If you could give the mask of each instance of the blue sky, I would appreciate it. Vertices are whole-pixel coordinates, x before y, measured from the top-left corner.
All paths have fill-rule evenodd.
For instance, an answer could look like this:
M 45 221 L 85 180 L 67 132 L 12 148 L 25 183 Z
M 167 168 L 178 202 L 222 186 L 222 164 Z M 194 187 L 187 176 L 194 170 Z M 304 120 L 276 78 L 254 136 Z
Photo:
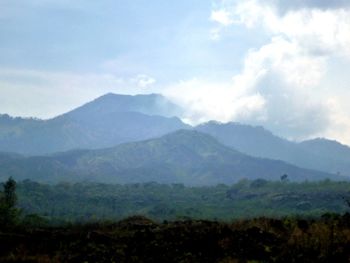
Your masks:
M 231 42 L 216 42 L 210 41 L 210 34 L 211 22 L 209 18 L 211 10 L 211 1 L 177 1 L 70 1 L 47 1 L 43 0 L 31 1 L 15 1 L 3 1 L 0 27 L 2 39 L 1 44 L 1 67 L 17 67 L 42 70 L 103 73 L 106 69 L 103 65 L 114 62 L 122 64 L 110 69 L 123 76 L 128 75 L 138 74 L 143 70 L 142 74 L 154 74 L 166 81 L 171 81 L 196 75 L 207 75 L 210 69 L 220 68 L 219 72 L 211 74 L 222 74 L 225 70 L 231 74 L 233 68 L 238 66 L 239 62 L 236 58 L 245 49 L 241 48 L 243 43 Z
M 263 126 L 282 136 L 299 140 L 318 136 L 334 138 L 350 144 L 350 108 L 347 102 L 350 97 L 348 86 L 350 78 L 348 73 L 350 52 L 350 9 L 348 1 L 338 0 L 333 1 L 241 0 L 188 0 L 172 1 L 150 0 L 100 1 L 84 0 L 2 0 L 0 4 L 0 112 L 18 116 L 48 118 L 58 115 L 107 92 L 130 94 L 158 92 L 163 94 L 187 109 L 186 115 L 182 116 L 185 121 L 195 124 L 213 119 L 224 122 L 235 121 Z

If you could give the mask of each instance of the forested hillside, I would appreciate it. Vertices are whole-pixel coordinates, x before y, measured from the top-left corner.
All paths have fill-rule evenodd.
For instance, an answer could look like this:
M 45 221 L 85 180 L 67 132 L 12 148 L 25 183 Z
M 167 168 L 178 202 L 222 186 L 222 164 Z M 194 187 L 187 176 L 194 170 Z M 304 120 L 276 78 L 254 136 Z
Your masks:
M 99 220 L 115 220 L 134 215 L 143 215 L 156 220 L 171 220 L 187 218 L 228 220 L 264 216 L 277 217 L 298 215 L 305 217 L 318 217 L 326 213 L 344 213 L 350 210 L 346 201 L 350 199 L 350 183 L 325 181 L 317 182 L 293 183 L 285 181 L 279 182 L 271 182 L 261 179 L 250 181 L 244 180 L 230 186 L 222 185 L 207 187 L 186 187 L 181 184 L 168 185 L 153 183 L 118 185 L 113 185 L 90 183 L 48 185 L 25 181 L 18 184 L 18 204 L 25 214 L 37 214 L 49 220 L 85 222 Z
M 213 121 L 196 126 L 196 130 L 209 134 L 225 145 L 252 156 L 280 160 L 290 163 L 303 168 L 314 169 L 330 173 L 350 176 L 350 147 L 333 140 L 323 139 L 317 139 L 300 142 L 291 141 L 277 136 L 260 126 L 257 127 L 238 123 L 220 123 Z
M 110 148 L 95 150 L 77 150 L 46 156 L 27 157 L 14 155 L 0 154 L 0 176 L 4 181 L 9 175 L 18 180 L 29 179 L 44 182 L 79 182 L 86 181 L 112 183 L 137 183 L 154 181 L 161 183 L 183 183 L 187 185 L 215 185 L 220 183 L 231 184 L 245 178 L 250 179 L 263 178 L 269 180 L 278 180 L 285 174 L 293 181 L 318 180 L 329 178 L 335 180 L 345 180 L 345 177 L 334 175 L 312 170 L 303 169 L 280 161 L 251 157 L 221 144 L 211 136 L 197 131 L 189 130 L 181 130 L 163 136 L 159 138 L 143 141 L 123 144 Z
M 7 115 L 0 115 L 0 151 L 19 153 L 27 156 L 52 154 L 60 152 L 82 149 L 98 149 L 114 147 L 123 143 L 141 141 L 162 136 L 181 129 L 193 129 L 211 135 L 221 143 L 243 153 L 254 157 L 265 158 L 283 161 L 302 168 L 322 171 L 326 173 L 346 176 L 350 176 L 350 148 L 335 141 L 324 139 L 316 139 L 298 143 L 277 136 L 262 127 L 258 127 L 237 123 L 221 123 L 212 121 L 193 127 L 184 123 L 180 119 L 184 113 L 184 109 L 174 104 L 162 95 L 154 94 L 129 96 L 131 95 L 119 95 L 110 93 L 100 97 L 73 110 L 49 120 L 14 118 Z M 65 171 L 59 173 L 65 176 L 76 178 L 80 176 L 75 173 Z M 59 164 L 47 164 L 51 166 L 59 166 Z M 32 169 L 30 164 L 28 170 Z M 52 178 L 47 178 L 48 182 Z

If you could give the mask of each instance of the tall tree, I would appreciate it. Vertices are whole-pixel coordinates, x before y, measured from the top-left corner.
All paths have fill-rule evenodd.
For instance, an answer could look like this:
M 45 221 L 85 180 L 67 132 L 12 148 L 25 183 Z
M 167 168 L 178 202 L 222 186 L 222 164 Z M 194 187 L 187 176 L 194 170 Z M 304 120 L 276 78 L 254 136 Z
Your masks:
M 18 216 L 18 211 L 15 206 L 16 206 L 17 199 L 16 192 L 16 182 L 10 177 L 3 185 L 3 192 L 1 193 L 0 200 L 0 226 L 7 227 L 14 225 L 16 223 Z
M 15 180 L 12 179 L 12 177 L 10 177 L 3 187 L 4 187 L 4 199 L 6 206 L 8 206 L 10 208 L 14 208 L 16 204 L 17 200 L 16 192 L 16 184 Z

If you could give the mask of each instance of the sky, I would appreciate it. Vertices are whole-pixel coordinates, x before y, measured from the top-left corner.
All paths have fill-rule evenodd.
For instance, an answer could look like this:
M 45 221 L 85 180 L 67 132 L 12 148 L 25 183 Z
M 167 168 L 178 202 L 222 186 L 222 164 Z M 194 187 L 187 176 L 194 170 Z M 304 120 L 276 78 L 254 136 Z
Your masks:
M 194 125 L 211 120 L 226 122 L 232 121 L 263 126 L 280 136 L 294 140 L 302 140 L 317 137 L 326 137 L 350 144 L 350 9 L 350 0 L 180 0 L 175 1 L 153 0 L 74 0 L 0 0 L 0 113 L 25 117 L 50 118 L 70 110 L 105 93 L 136 94 L 160 93 L 187 109 L 183 120 Z

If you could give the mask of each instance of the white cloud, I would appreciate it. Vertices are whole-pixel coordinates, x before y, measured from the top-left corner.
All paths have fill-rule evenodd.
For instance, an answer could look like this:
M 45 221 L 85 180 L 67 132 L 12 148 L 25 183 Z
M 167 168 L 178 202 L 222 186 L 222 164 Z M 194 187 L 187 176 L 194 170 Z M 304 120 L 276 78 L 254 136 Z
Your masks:
M 235 15 L 239 21 L 248 27 L 255 26 L 263 26 L 267 33 L 273 35 L 280 35 L 288 38 L 290 42 L 296 43 L 307 52 L 311 55 L 325 55 L 329 54 L 350 55 L 350 10 L 339 9 L 335 10 L 304 9 L 296 11 L 291 11 L 282 16 L 274 12 L 273 7 L 267 6 L 261 6 L 255 1 L 247 1 L 242 4 L 244 8 L 238 6 Z
M 296 42 L 307 51 L 317 54 L 322 54 L 332 52 L 341 55 L 350 55 L 350 9 L 338 8 L 340 9 L 319 9 L 305 8 L 298 10 L 292 10 L 284 14 L 277 13 L 277 6 L 270 3 L 280 3 L 276 1 L 246 0 L 244 1 L 224 1 L 220 11 L 230 18 L 230 23 L 220 23 L 224 26 L 229 26 L 233 24 L 237 24 L 244 25 L 248 28 L 258 27 L 266 31 L 266 33 L 272 36 L 283 36 L 287 38 L 292 42 Z M 212 16 L 218 11 L 212 10 Z
M 142 88 L 146 88 L 154 84 L 156 81 L 155 79 L 145 74 L 140 74 L 135 77 L 137 78 L 132 79 L 132 82 L 136 83 L 138 87 Z
M 330 118 L 331 116 L 331 121 L 332 125 L 327 127 L 323 133 L 319 136 L 327 137 L 332 139 L 341 140 L 341 141 L 350 145 L 350 118 L 348 113 L 349 112 L 344 110 L 344 108 L 339 102 L 339 98 L 329 98 L 327 101 L 327 105 L 329 110 L 331 113 Z
M 345 94 L 332 85 L 333 91 L 331 101 L 328 94 L 322 90 L 330 88 L 323 85 L 330 73 L 329 66 L 329 60 L 346 59 L 350 67 L 350 9 L 345 8 L 344 1 L 335 1 L 332 5 L 328 5 L 325 1 L 321 1 L 319 7 L 316 0 L 307 4 L 297 1 L 289 5 L 293 1 L 272 1 L 252 0 L 236 1 L 224 0 L 216 4 L 210 19 L 220 23 L 222 28 L 228 31 L 231 27 L 244 26 L 248 29 L 262 30 L 271 40 L 258 48 L 250 50 L 245 57 L 244 66 L 241 72 L 233 76 L 233 82 L 228 89 L 241 91 L 240 94 L 260 94 L 263 103 L 260 109 L 260 119 L 255 118 L 258 112 L 252 119 L 249 115 L 242 119 L 247 122 L 261 124 L 284 136 L 299 139 L 317 135 L 330 136 L 350 143 L 350 137 L 344 135 L 350 133 L 350 119 L 346 117 L 346 111 L 340 97 Z M 230 120 L 239 120 L 239 112 L 246 113 L 246 108 L 237 107 Z M 217 114 L 219 120 L 226 120 L 228 113 Z M 216 39 L 225 38 L 219 34 L 225 31 L 216 30 Z M 222 15 L 218 16 L 219 9 Z M 212 19 L 215 14 L 217 19 Z M 218 19 L 222 17 L 226 19 Z
M 271 4 L 275 6 L 282 12 L 287 12 L 291 10 L 298 10 L 308 8 L 318 9 L 325 10 L 334 9 L 345 8 L 350 6 L 350 2 L 347 0 L 292 0 L 294 1 L 288 0 L 265 0 L 264 2 Z
M 230 12 L 224 9 L 220 9 L 222 10 L 216 10 L 212 11 L 210 19 L 213 21 L 214 21 L 225 26 L 231 25 L 233 22 L 230 16 L 231 16 Z
M 166 95 L 189 110 L 185 120 L 191 124 L 195 124 L 214 119 L 224 122 L 233 121 L 246 122 L 254 124 L 261 124 L 281 135 L 288 137 L 300 139 L 316 133 L 321 129 L 324 130 L 330 122 L 330 116 L 327 111 L 327 104 L 319 101 L 314 95 L 312 89 L 320 82 L 324 69 L 324 63 L 322 58 L 316 58 L 312 59 L 299 53 L 298 47 L 281 38 L 274 38 L 272 42 L 256 50 L 251 50 L 245 60 L 244 68 L 241 73 L 234 76 L 231 82 L 225 83 L 218 83 L 195 79 L 180 82 L 167 90 Z
M 176 103 L 187 109 L 186 115 L 183 117 L 186 122 L 193 124 L 197 124 L 211 120 L 229 121 L 233 119 L 238 120 L 248 118 L 254 118 L 259 119 L 264 117 L 261 111 L 264 107 L 265 101 L 259 93 L 254 91 L 246 91 L 238 89 L 232 89 L 231 85 L 226 83 L 219 83 L 196 79 L 190 79 L 192 80 L 182 81 L 167 88 L 164 92 L 164 94 Z

